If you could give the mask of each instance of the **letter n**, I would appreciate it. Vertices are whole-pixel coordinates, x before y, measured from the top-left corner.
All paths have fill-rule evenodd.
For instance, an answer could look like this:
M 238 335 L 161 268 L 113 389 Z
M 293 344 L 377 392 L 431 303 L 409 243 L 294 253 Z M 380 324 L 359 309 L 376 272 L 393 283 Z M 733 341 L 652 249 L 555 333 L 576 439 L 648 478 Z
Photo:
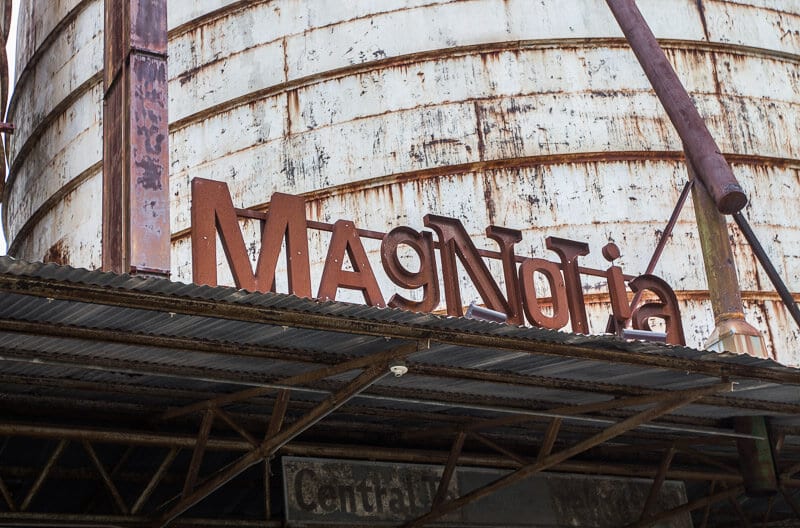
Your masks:
M 304 198 L 280 193 L 273 194 L 268 216 L 262 231 L 261 247 L 255 273 L 252 268 L 227 183 L 196 178 L 192 182 L 192 193 L 191 228 L 193 281 L 198 284 L 217 286 L 217 272 L 216 235 L 218 234 L 236 286 L 246 290 L 264 292 L 273 290 L 276 268 L 282 242 L 285 237 L 289 293 L 302 297 L 311 297 L 311 286 Z
M 442 271 L 448 315 L 463 316 L 463 305 L 459 285 L 457 258 L 460 260 L 485 303 L 489 308 L 505 313 L 509 318 L 509 322 L 517 323 L 517 316 L 521 315 L 516 307 L 511 307 L 501 291 L 461 222 L 451 218 L 428 214 L 424 218 L 424 225 L 435 231 L 439 239 Z M 489 236 L 499 242 L 504 255 L 504 266 L 508 260 L 507 270 L 515 265 L 513 261 L 513 244 L 521 239 L 521 233 L 514 230 L 496 228 L 489 230 Z M 506 273 L 509 291 L 517 287 L 516 278 L 511 273 Z M 515 293 L 513 303 L 518 303 L 519 295 Z

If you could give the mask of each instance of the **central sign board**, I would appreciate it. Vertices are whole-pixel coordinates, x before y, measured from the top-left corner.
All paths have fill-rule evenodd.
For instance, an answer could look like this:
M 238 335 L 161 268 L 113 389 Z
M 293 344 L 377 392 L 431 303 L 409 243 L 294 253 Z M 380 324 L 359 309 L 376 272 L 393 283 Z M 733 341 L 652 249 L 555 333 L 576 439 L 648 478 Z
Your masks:
M 293 457 L 282 457 L 285 517 L 288 522 L 309 525 L 318 524 L 352 526 L 399 525 L 430 511 L 443 473 L 443 466 Z M 542 473 L 500 490 L 441 518 L 434 525 L 479 527 L 483 526 L 526 527 L 579 526 L 623 526 L 637 520 L 651 487 L 649 480 Z M 446 500 L 454 499 L 509 474 L 507 470 L 458 467 L 449 482 Z M 662 487 L 657 501 L 662 509 L 669 509 L 687 502 L 683 483 L 667 481 Z M 658 524 L 659 528 L 690 528 L 691 519 L 688 513 Z
M 673 291 L 665 281 L 653 275 L 627 276 L 613 262 L 621 254 L 614 243 L 602 247 L 602 255 L 611 263 L 607 269 L 599 270 L 581 266 L 578 259 L 591 253 L 587 243 L 555 237 L 546 237 L 546 247 L 558 256 L 556 261 L 516 254 L 514 246 L 522 240 L 522 231 L 494 225 L 486 227 L 486 236 L 497 244 L 497 251 L 478 250 L 460 220 L 429 214 L 422 219 L 427 230 L 419 231 L 407 226 L 397 227 L 386 233 L 358 229 L 350 220 L 339 220 L 332 224 L 308 220 L 305 215 L 305 201 L 302 197 L 279 193 L 273 194 L 268 213 L 234 208 L 227 185 L 223 182 L 195 178 L 192 182 L 191 228 L 193 280 L 196 284 L 217 285 L 217 240 L 218 236 L 237 288 L 262 292 L 275 291 L 277 267 L 281 253 L 285 251 L 288 294 L 333 301 L 340 289 L 359 291 L 367 305 L 386 306 L 421 312 L 432 312 L 440 306 L 442 289 L 447 313 L 454 316 L 463 315 L 459 265 L 464 269 L 487 308 L 505 314 L 507 323 L 532 325 L 552 329 L 561 329 L 569 323 L 574 333 L 591 334 L 584 302 L 581 274 L 603 277 L 608 287 L 611 327 L 650 330 L 651 318 L 662 319 L 666 332 L 666 341 L 671 344 L 684 344 L 678 301 Z M 330 231 L 331 235 L 316 295 L 312 293 L 308 230 Z M 241 217 L 261 220 L 261 240 L 255 271 L 251 263 L 239 223 Z M 417 292 L 417 301 L 395 292 L 387 302 L 374 273 L 374 265 L 380 265 L 390 281 L 400 289 Z M 371 263 L 361 238 L 380 240 L 380 263 Z M 499 282 L 491 273 L 485 259 L 500 261 L 504 281 Z M 628 291 L 645 293 L 646 302 L 631 306 Z M 409 266 L 400 258 L 403 251 L 414 253 L 418 266 Z M 547 284 L 550 295 L 542 296 L 535 286 L 537 278 Z

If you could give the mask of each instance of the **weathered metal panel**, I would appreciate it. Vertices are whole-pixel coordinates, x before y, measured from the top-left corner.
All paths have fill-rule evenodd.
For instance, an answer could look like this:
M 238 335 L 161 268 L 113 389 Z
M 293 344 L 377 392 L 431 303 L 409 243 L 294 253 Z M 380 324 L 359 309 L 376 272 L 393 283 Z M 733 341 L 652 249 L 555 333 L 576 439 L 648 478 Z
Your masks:
M 101 210 L 98 204 L 102 189 L 102 175 L 99 171 L 90 176 L 76 188 L 68 193 L 50 209 L 43 216 L 37 223 L 35 235 L 22 239 L 15 253 L 37 255 L 37 260 L 69 264 L 80 262 L 82 267 L 93 269 L 99 268 L 101 264 L 100 244 L 101 232 Z
M 16 58 L 15 76 L 17 80 L 24 75 L 25 71 L 37 49 L 50 37 L 56 27 L 77 7 L 84 4 L 88 4 L 98 0 L 65 0 L 54 2 L 19 2 L 20 5 L 16 39 L 17 44 L 15 52 Z
M 800 52 L 800 36 L 795 29 L 800 26 L 800 9 L 796 2 L 762 1 L 732 2 L 728 0 L 705 0 L 703 3 L 709 40 L 725 43 L 768 49 L 796 55 Z
M 102 92 L 97 89 L 97 74 L 102 68 L 102 1 L 23 3 L 18 40 L 19 60 L 36 52 L 39 59 L 29 63 L 19 62 L 17 69 L 18 81 L 8 118 L 16 124 L 16 133 L 9 138 L 9 160 L 11 167 L 8 186 L 5 190 L 4 229 L 12 251 L 17 252 L 16 246 L 30 248 L 43 245 L 35 238 L 49 238 L 43 234 L 53 228 L 39 224 L 90 171 L 91 167 L 101 160 L 99 124 Z M 60 228 L 67 232 L 83 228 L 70 224 L 68 216 L 58 221 Z M 72 249 L 71 253 L 75 258 L 90 253 L 79 249 L 92 244 L 87 240 Z M 89 208 L 98 197 L 91 197 L 83 204 L 72 204 Z M 46 256 L 42 253 L 21 253 L 40 259 Z
M 97 103 L 102 100 L 102 84 L 98 82 L 88 91 L 77 97 L 35 141 L 35 146 L 26 157 L 25 162 L 18 165 L 13 186 L 7 197 L 7 208 L 17 213 L 6 219 L 5 227 L 10 240 L 15 239 L 21 230 L 49 199 L 102 159 L 102 106 Z

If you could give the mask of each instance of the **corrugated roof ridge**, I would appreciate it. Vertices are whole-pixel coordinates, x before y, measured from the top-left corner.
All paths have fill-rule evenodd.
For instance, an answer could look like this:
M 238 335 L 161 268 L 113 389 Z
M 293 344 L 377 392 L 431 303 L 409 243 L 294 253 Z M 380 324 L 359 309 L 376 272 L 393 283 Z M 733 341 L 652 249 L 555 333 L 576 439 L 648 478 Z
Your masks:
M 641 353 L 648 353 L 712 361 L 754 364 L 769 368 L 797 368 L 779 364 L 773 360 L 720 354 L 679 345 L 669 345 L 638 340 L 625 340 L 610 334 L 586 335 L 535 327 L 511 325 L 439 314 L 411 312 L 389 307 L 376 307 L 339 301 L 302 298 L 292 294 L 265 292 L 253 292 L 228 286 L 212 286 L 192 284 L 161 278 L 136 276 L 49 263 L 30 262 L 8 256 L 0 256 L 0 275 L 4 274 L 133 291 L 145 291 L 151 293 L 285 310 L 302 313 L 325 313 L 356 320 L 391 321 L 410 326 L 446 329 L 481 335 L 511 335 L 515 338 L 538 342 L 573 345 L 590 348 L 602 348 Z

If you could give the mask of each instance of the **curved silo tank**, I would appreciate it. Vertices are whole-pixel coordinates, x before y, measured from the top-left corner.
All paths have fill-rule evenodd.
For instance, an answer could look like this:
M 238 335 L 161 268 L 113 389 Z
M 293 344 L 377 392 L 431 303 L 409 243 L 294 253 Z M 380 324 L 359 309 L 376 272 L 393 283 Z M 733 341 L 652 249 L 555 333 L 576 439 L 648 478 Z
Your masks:
M 548 235 L 588 242 L 592 251 L 581 263 L 601 270 L 608 266 L 599 250 L 611 240 L 623 250 L 617 262 L 629 275 L 643 273 L 687 178 L 680 141 L 603 0 L 406 0 L 169 2 L 169 58 L 170 172 L 173 280 L 191 281 L 190 180 L 195 177 L 227 181 L 236 207 L 264 209 L 274 191 L 305 195 L 310 220 L 352 219 L 359 227 L 385 231 L 402 224 L 421 229 L 426 212 L 461 219 L 480 246 L 493 249 L 483 230 L 491 223 L 524 231 L 517 253 L 557 260 L 543 245 Z M 792 291 L 800 285 L 800 216 L 796 213 L 800 174 L 800 34 L 800 4 L 795 0 L 640 0 L 639 5 L 750 198 L 747 215 Z M 9 145 L 11 172 L 4 197 L 4 224 L 12 255 L 31 260 L 50 260 L 92 268 L 100 267 L 103 0 L 22 3 L 17 64 L 17 85 L 9 116 L 18 128 Z M 713 326 L 694 215 L 688 203 L 655 271 L 678 291 L 688 345 L 701 346 Z M 749 320 L 763 331 L 770 351 L 785 363 L 798 364 L 798 333 L 739 232 L 733 229 L 732 241 Z M 609 312 L 604 279 L 583 276 L 592 332 L 602 332 Z M 463 279 L 463 299 L 478 298 L 467 278 Z M 243 225 L 249 242 L 255 243 L 257 226 Z M 315 250 L 319 261 L 325 257 L 325 240 Z M 386 298 L 397 289 L 383 281 Z M 315 285 L 322 263 L 314 263 Z

